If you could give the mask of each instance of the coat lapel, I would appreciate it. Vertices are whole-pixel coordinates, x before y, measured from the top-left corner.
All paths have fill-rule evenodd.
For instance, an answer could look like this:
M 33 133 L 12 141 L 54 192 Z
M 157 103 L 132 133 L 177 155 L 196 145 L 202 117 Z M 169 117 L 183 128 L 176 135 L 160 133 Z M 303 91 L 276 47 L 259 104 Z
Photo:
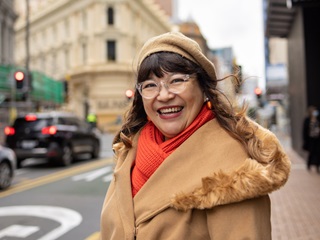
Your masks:
M 166 159 L 149 179 L 136 195 L 134 199 L 134 207 L 137 224 L 155 215 L 160 211 L 170 206 L 175 195 L 182 192 L 189 192 L 202 185 L 202 178 L 208 176 L 214 172 L 223 169 L 229 169 L 241 164 L 242 160 L 246 158 L 246 154 L 240 144 L 226 133 L 218 124 L 216 119 L 207 123 L 199 129 L 178 148 Z M 232 151 L 223 151 L 225 145 L 234 147 Z M 228 158 L 235 158 L 236 157 L 231 166 Z
M 242 144 L 227 133 L 218 123 L 215 119 L 203 125 L 165 160 L 148 180 L 135 196 L 132 205 L 130 171 L 136 152 L 136 146 L 131 149 L 120 171 L 125 171 L 121 184 L 117 184 L 124 189 L 118 189 L 120 207 L 127 206 L 123 208 L 122 214 L 131 224 L 134 218 L 130 213 L 133 208 L 136 226 L 169 207 L 174 207 L 180 210 L 185 210 L 193 208 L 211 208 L 217 205 L 232 203 L 267 194 L 279 188 L 286 182 L 290 169 L 290 162 L 275 136 L 265 129 L 257 128 L 256 134 L 263 140 L 262 148 L 265 153 L 274 152 L 268 162 L 260 162 L 249 157 Z M 138 136 L 135 136 L 134 146 L 137 142 Z
M 126 233 L 126 236 L 132 236 L 134 229 L 134 215 L 132 195 L 131 186 L 131 180 L 130 175 L 132 163 L 134 162 L 136 153 L 136 147 L 133 147 L 128 153 L 122 164 L 116 165 L 119 167 L 115 169 L 114 174 L 114 181 L 116 182 L 115 187 L 117 202 L 119 211 L 123 224 L 124 229 Z

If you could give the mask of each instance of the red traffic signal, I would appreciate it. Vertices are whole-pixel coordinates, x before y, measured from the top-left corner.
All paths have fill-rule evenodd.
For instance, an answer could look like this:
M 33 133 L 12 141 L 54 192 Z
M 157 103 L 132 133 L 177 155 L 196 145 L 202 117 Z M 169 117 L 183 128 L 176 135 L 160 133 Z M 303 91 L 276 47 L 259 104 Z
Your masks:
M 254 91 L 257 97 L 260 98 L 262 94 L 262 89 L 260 87 L 256 87 Z
M 14 77 L 16 84 L 16 88 L 18 89 L 22 89 L 24 87 L 25 73 L 22 71 L 17 71 L 14 73 Z

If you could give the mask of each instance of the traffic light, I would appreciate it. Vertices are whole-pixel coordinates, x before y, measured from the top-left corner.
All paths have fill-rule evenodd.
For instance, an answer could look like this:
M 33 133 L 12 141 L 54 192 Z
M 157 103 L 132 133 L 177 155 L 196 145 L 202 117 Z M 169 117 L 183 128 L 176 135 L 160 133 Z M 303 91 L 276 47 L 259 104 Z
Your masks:
M 258 87 L 256 87 L 254 91 L 257 98 L 258 99 L 260 99 L 262 94 L 262 89 Z
M 254 91 L 255 94 L 257 99 L 258 105 L 259 107 L 263 107 L 264 103 L 263 104 L 262 93 L 262 89 L 260 87 L 256 87 Z
M 14 79 L 16 83 L 16 89 L 20 89 L 20 90 L 24 88 L 25 83 L 25 79 L 26 77 L 24 72 L 22 71 L 16 71 L 14 74 Z
M 129 102 L 134 96 L 134 91 L 130 89 L 126 90 L 125 94 Z

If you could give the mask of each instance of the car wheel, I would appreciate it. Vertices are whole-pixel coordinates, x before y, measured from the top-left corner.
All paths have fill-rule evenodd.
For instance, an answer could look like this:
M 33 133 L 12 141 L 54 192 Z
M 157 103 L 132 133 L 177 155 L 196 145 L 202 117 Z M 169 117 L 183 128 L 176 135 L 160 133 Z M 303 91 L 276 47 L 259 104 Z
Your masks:
M 4 162 L 0 163 L 0 189 L 4 189 L 10 186 L 12 181 L 12 170 L 8 162 Z
M 63 166 L 68 166 L 72 163 L 73 159 L 73 155 L 72 150 L 69 145 L 65 145 L 63 148 L 62 153 L 60 164 Z
M 91 154 L 91 158 L 94 159 L 99 158 L 100 152 L 100 147 L 99 143 L 97 143 L 93 146 L 93 150 Z

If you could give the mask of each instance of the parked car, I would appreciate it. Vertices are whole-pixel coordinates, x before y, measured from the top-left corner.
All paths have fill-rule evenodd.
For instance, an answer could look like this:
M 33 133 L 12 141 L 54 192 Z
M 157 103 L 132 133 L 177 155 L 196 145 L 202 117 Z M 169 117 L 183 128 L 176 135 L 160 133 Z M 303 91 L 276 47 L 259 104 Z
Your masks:
M 16 167 L 16 157 L 13 151 L 9 148 L 3 147 L 5 146 L 0 145 L 0 190 L 6 189 L 7 188 L 11 185 Z
M 81 120 L 72 113 L 60 112 L 49 112 L 45 113 L 30 113 L 17 117 L 12 126 L 4 128 L 6 137 L 5 142 L 7 147 L 12 148 L 17 157 L 17 165 L 20 169 L 22 161 L 28 158 L 45 158 L 59 165 L 66 166 L 70 165 L 75 158 L 80 154 L 89 153 L 92 158 L 98 158 L 100 151 L 100 138 L 97 133 L 97 129 L 93 129 L 88 123 L 83 120 Z

